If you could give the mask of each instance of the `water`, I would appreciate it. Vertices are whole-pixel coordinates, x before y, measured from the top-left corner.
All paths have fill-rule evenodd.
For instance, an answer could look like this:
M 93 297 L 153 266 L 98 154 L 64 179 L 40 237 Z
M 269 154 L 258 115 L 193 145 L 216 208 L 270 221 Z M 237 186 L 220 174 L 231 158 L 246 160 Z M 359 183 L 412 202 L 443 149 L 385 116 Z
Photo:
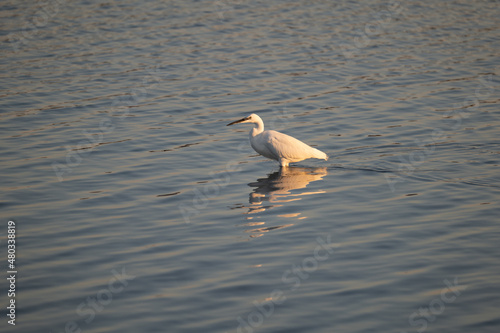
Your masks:
M 0 232 L 3 263 L 2 306 L 7 306 L 7 221 L 16 222 L 16 327 L 9 325 L 5 314 L 0 325 L 5 332 L 467 332 L 499 332 L 499 172 L 499 7 L 496 1 L 388 2 L 378 0 L 357 2 L 129 1 L 116 2 L 66 1 L 35 4 L 4 1 L 2 7 L 1 114 L 2 228 Z M 281 173 L 276 162 L 255 155 L 248 143 L 248 125 L 224 125 L 255 111 L 268 127 L 288 133 L 328 153 L 329 161 L 306 160 Z

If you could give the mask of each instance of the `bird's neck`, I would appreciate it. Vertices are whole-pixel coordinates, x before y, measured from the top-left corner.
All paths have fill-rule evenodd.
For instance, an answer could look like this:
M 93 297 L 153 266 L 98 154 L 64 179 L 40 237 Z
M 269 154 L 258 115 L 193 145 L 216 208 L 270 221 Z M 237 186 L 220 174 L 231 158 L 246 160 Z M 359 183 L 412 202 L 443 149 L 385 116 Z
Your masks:
M 250 136 L 253 137 L 254 137 L 259 134 L 263 132 L 264 130 L 264 124 L 262 123 L 255 123 L 253 128 L 250 131 Z

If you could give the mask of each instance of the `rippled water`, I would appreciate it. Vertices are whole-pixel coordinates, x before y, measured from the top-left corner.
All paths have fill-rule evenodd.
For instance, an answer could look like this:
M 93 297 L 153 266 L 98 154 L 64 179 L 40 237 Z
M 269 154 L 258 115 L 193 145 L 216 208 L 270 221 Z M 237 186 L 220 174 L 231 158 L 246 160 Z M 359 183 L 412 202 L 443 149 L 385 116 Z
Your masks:
M 17 230 L 16 327 L 0 322 L 4 332 L 356 332 L 498 332 L 500 326 L 498 277 L 500 273 L 499 254 L 500 143 L 499 98 L 500 11 L 498 1 L 298 1 L 245 2 L 241 1 L 52 1 L 36 3 L 2 2 L 0 153 L 2 175 L 0 240 L 6 272 L 7 221 L 15 220 Z M 280 172 L 278 164 L 257 155 L 248 145 L 248 125 L 225 125 L 254 111 L 263 118 L 268 129 L 284 131 L 328 153 L 329 161 L 306 160 Z M 8 304 L 6 279 L 2 278 L 2 305 Z

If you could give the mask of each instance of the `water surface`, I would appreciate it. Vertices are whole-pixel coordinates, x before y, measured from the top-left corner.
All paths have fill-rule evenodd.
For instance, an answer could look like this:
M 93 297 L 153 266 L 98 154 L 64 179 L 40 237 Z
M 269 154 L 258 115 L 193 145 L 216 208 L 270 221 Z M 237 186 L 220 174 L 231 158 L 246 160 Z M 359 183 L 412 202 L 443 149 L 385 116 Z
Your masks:
M 7 220 L 17 222 L 17 327 L 1 321 L 2 332 L 37 332 L 224 332 L 498 332 L 500 321 L 498 313 L 500 160 L 499 83 L 499 7 L 496 1 L 391 2 L 379 1 L 356 2 L 131 1 L 86 1 L 31 4 L 9 1 L 2 3 L 0 150 L 2 227 L 0 243 L 6 254 Z M 224 126 L 254 111 L 262 117 L 268 129 L 280 130 L 328 153 L 329 161 L 307 160 L 280 171 L 277 163 L 257 155 L 248 144 L 248 125 Z M 7 284 L 2 280 L 2 304 L 7 304 Z

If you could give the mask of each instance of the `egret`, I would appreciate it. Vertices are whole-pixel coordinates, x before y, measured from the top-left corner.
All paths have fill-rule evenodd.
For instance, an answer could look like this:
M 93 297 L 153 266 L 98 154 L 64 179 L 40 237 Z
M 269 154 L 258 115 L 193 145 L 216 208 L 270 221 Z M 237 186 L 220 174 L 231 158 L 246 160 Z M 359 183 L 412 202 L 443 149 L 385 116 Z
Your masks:
M 227 126 L 239 123 L 253 123 L 254 127 L 250 130 L 249 134 L 251 146 L 256 152 L 265 157 L 279 162 L 281 167 L 287 167 L 292 162 L 298 162 L 310 158 L 312 158 L 328 160 L 328 156 L 325 153 L 306 144 L 301 141 L 290 136 L 273 130 L 268 130 L 264 131 L 264 124 L 261 118 L 256 114 L 252 114 L 249 116 L 227 124 Z

